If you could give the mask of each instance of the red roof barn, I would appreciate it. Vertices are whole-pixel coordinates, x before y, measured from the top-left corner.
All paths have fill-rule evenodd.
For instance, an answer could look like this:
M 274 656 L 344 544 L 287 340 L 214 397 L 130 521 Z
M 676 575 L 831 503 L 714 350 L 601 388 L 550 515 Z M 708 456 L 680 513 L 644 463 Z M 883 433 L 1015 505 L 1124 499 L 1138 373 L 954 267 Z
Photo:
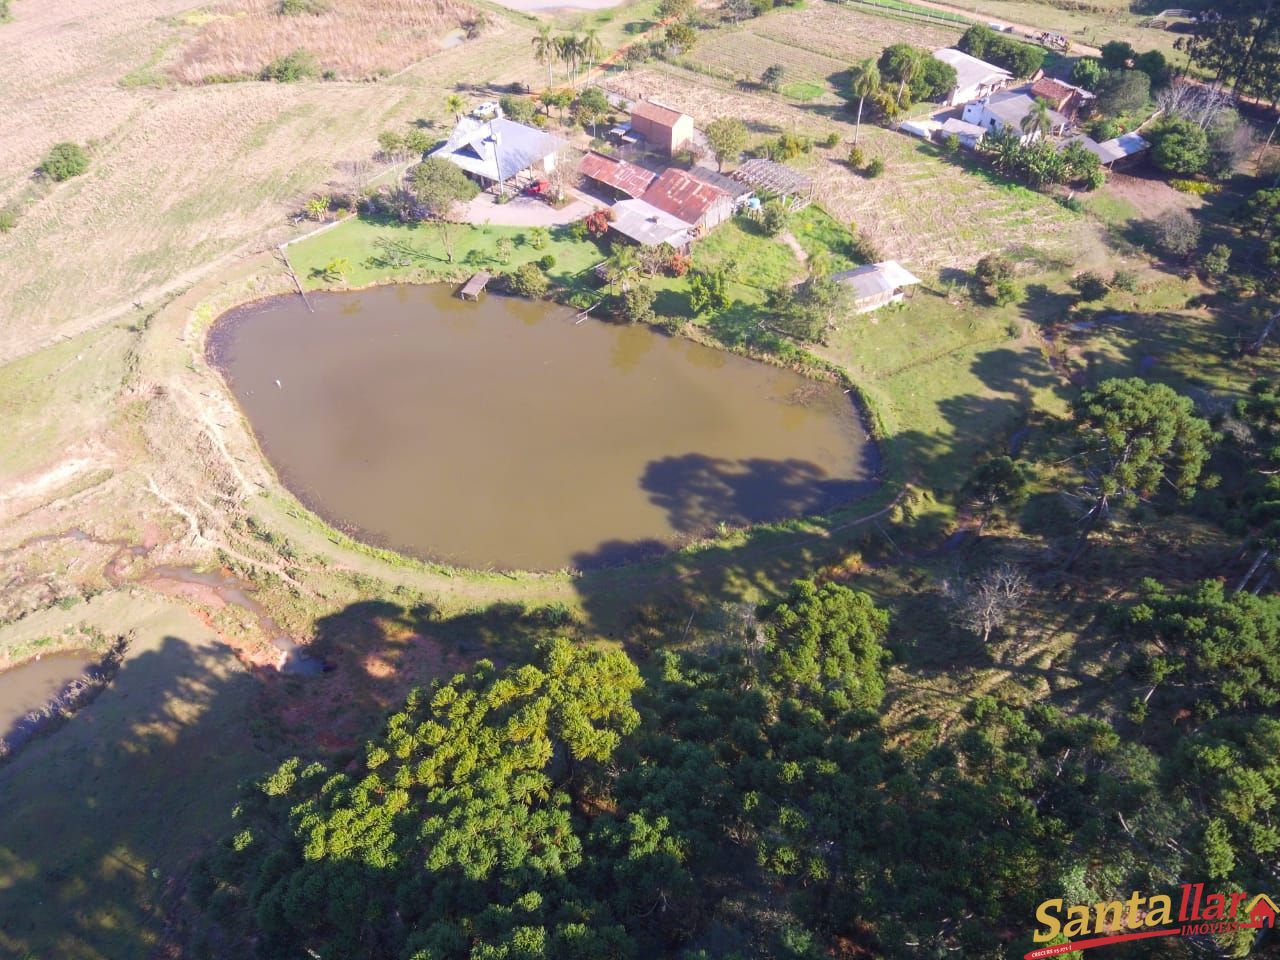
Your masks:
M 733 213 L 733 202 L 730 194 L 718 187 L 703 181 L 682 170 L 670 167 L 660 175 L 643 194 L 642 200 L 686 223 L 696 226 L 703 232 L 708 231 L 731 217 Z
M 650 171 L 636 165 L 592 152 L 585 155 L 581 161 L 579 169 L 582 175 L 616 193 L 635 198 L 641 197 L 654 180 L 656 175 Z

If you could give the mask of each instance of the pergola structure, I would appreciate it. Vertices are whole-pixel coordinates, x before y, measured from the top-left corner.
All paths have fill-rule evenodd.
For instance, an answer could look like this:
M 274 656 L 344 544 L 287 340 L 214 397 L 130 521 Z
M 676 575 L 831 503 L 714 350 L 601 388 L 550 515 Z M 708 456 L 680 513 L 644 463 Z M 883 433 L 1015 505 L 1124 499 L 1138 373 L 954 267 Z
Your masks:
M 735 180 L 747 184 L 756 190 L 775 195 L 788 202 L 792 209 L 800 209 L 812 202 L 814 195 L 814 183 L 811 178 L 783 164 L 763 158 L 754 158 L 746 161 L 729 175 Z

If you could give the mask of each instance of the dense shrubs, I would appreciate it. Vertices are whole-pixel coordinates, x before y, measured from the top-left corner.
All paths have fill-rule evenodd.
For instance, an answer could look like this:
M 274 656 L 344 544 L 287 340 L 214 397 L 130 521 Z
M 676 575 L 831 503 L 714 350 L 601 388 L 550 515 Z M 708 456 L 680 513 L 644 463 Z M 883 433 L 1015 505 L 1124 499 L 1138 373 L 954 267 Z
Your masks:
M 550 290 L 550 284 L 548 279 L 536 263 L 525 263 L 504 277 L 504 285 L 506 290 L 513 294 L 534 299 L 544 298 Z
M 1188 119 L 1174 117 L 1164 119 L 1157 123 L 1146 135 L 1151 144 L 1151 160 L 1160 169 L 1167 172 L 1183 174 L 1194 174 L 1203 171 L 1209 162 L 1210 154 L 1208 136 L 1198 124 Z
M 1029 77 L 1043 66 L 1046 52 L 1043 48 L 1014 40 L 983 26 L 973 26 L 964 33 L 957 45 L 959 50 L 1008 70 L 1017 77 Z
M 273 60 L 262 69 L 260 76 L 262 80 L 286 83 L 297 82 L 315 77 L 318 73 L 318 68 L 313 56 L 304 49 L 297 49 L 287 55 Z
M 39 169 L 42 174 L 57 182 L 65 181 L 86 172 L 89 164 L 89 157 L 82 147 L 73 142 L 60 142 L 52 147 L 46 155 Z

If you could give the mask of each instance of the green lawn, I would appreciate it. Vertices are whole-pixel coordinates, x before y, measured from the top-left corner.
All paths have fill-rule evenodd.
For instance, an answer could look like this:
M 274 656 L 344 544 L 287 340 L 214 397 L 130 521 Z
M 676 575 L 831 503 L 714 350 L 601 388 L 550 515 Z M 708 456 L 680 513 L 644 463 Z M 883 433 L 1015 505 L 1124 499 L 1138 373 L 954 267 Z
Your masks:
M 802 102 L 808 102 L 819 98 L 827 92 L 827 88 L 817 83 L 805 81 L 799 81 L 786 84 L 780 89 L 783 95 Z
M 439 230 L 433 225 L 406 225 L 397 222 L 356 218 L 286 248 L 290 259 L 304 287 L 317 290 L 331 286 L 321 274 L 331 261 L 345 259 L 349 265 L 345 273 L 345 286 L 358 287 L 389 281 L 428 281 L 460 278 L 478 270 L 503 272 L 547 255 L 554 256 L 556 264 L 547 274 L 554 282 L 569 286 L 575 277 L 605 258 L 600 246 L 591 240 L 575 240 L 562 228 L 553 229 L 547 246 L 539 250 L 530 243 L 530 228 L 485 225 L 474 227 L 460 225 L 454 228 L 454 263 L 449 263 Z M 512 244 L 510 259 L 504 264 L 498 250 L 500 238 L 507 238 Z

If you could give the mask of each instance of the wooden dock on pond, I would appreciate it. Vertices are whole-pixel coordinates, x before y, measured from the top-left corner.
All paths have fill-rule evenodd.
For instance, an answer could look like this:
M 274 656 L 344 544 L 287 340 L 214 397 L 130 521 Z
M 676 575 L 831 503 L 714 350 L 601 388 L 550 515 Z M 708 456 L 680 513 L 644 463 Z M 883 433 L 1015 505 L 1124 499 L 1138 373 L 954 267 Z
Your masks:
M 459 296 L 465 300 L 478 300 L 480 295 L 485 289 L 487 284 L 491 278 L 491 274 L 482 271 L 477 273 L 471 277 L 459 292 Z

